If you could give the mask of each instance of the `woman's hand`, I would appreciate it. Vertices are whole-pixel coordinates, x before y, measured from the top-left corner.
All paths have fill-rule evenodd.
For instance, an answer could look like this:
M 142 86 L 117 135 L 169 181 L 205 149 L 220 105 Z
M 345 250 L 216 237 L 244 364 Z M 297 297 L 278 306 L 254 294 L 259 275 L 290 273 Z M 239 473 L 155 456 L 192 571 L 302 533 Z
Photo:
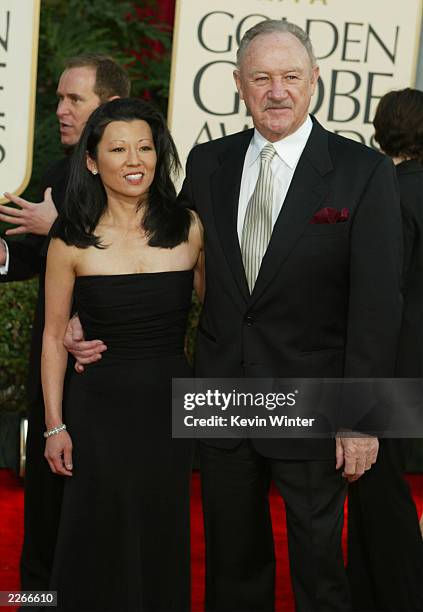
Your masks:
M 50 468 L 53 473 L 65 476 L 72 476 L 72 471 L 73 467 L 72 462 L 72 441 L 70 435 L 64 430 L 59 433 L 47 438 L 44 456 L 48 461 Z

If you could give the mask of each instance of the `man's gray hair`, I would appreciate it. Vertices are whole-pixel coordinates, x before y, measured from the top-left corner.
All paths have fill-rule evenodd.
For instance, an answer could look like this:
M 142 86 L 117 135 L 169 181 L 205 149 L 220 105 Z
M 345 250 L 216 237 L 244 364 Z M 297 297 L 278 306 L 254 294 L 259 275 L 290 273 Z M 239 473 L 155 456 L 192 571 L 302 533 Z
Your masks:
M 237 54 L 237 65 L 239 69 L 244 54 L 251 41 L 256 37 L 263 34 L 284 33 L 289 33 L 293 35 L 301 42 L 308 54 L 311 64 L 313 67 L 317 64 L 311 41 L 307 33 L 301 28 L 294 23 L 283 20 L 266 20 L 261 22 L 260 22 L 245 32 L 245 33 L 240 42 Z

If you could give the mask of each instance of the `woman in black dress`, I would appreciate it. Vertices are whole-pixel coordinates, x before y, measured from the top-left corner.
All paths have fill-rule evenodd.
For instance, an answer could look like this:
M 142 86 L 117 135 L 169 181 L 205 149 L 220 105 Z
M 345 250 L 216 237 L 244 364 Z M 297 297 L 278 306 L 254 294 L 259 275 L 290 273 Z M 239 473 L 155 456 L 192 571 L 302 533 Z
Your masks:
M 43 341 L 42 377 L 46 411 L 46 457 L 53 472 L 67 478 L 50 588 L 58 591 L 58 610 L 77 611 L 187 611 L 190 607 L 189 513 L 189 488 L 193 447 L 191 441 L 171 439 L 171 377 L 190 377 L 190 371 L 184 355 L 184 338 L 194 279 L 197 292 L 202 293 L 202 228 L 195 214 L 176 206 L 176 193 L 170 177 L 178 162 L 177 154 L 163 117 L 147 103 L 132 99 L 117 99 L 102 106 L 89 118 L 74 156 L 64 213 L 56 223 L 48 255 L 46 282 L 46 322 Z M 63 387 L 67 358 L 62 342 L 73 300 L 88 339 L 103 338 L 109 350 L 83 374 L 73 374 L 68 382 L 62 409 Z
M 406 440 L 382 439 L 378 459 L 372 470 L 349 488 L 349 519 L 348 568 L 355 610 L 389 612 L 423 612 L 423 547 L 416 510 L 408 485 L 403 477 Z M 375 137 L 383 152 L 392 158 L 396 166 L 400 192 L 404 236 L 403 315 L 396 376 L 408 378 L 423 378 L 423 92 L 407 88 L 386 94 L 380 101 L 374 119 Z

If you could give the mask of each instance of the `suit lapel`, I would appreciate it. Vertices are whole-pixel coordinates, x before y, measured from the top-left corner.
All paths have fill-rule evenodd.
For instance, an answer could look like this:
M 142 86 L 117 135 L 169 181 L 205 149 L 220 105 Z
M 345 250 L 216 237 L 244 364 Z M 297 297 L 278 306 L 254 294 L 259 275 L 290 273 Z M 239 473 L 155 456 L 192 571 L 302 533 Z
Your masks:
M 220 157 L 220 165 L 211 178 L 211 190 L 214 216 L 217 233 L 219 239 L 230 269 L 244 302 L 249 298 L 249 291 L 244 270 L 237 232 L 237 222 L 240 187 L 245 155 L 253 134 L 253 129 L 240 133 L 237 137 Z
M 250 299 L 250 306 L 257 301 L 282 265 L 306 228 L 311 216 L 320 208 L 330 188 L 323 177 L 333 168 L 328 150 L 327 133 L 313 118 L 313 128 L 306 146 L 299 161 L 279 216 L 275 224 L 270 242 L 262 262 L 258 277 Z

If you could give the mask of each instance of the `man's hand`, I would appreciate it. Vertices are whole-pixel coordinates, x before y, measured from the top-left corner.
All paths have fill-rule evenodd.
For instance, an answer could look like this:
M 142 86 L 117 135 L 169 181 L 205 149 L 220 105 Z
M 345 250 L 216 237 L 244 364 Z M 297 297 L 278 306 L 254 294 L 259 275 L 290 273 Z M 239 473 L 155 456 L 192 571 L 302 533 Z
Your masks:
M 82 373 L 85 365 L 95 362 L 101 359 L 102 357 L 101 353 L 108 349 L 106 345 L 100 340 L 84 341 L 84 333 L 78 316 L 76 315 L 69 321 L 63 341 L 65 347 L 76 359 L 75 369 L 78 373 Z
M 344 434 L 336 437 L 336 470 L 344 466 L 343 476 L 350 482 L 358 480 L 376 461 L 379 447 L 379 443 L 376 437 L 360 435 L 350 431 L 347 438 Z
M 53 200 L 51 194 L 51 186 L 44 191 L 44 200 L 39 203 L 32 203 L 15 195 L 6 192 L 4 196 L 19 207 L 18 209 L 8 205 L 0 205 L 0 220 L 17 226 L 17 227 L 6 231 L 6 235 L 13 235 L 29 233 L 47 236 L 58 214 Z

